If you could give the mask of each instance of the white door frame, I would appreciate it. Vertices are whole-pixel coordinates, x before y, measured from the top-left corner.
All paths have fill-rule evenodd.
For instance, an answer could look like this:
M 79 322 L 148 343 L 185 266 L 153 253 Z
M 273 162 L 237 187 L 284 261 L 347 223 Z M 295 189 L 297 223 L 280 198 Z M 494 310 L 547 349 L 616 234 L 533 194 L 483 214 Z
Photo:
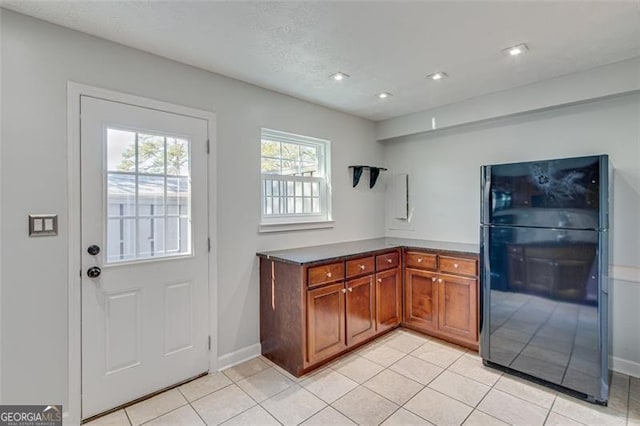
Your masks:
M 81 249 L 80 150 L 80 97 L 83 95 L 101 99 L 203 119 L 208 122 L 208 134 L 210 154 L 208 158 L 208 225 L 211 242 L 211 250 L 208 257 L 209 263 L 208 289 L 209 293 L 209 334 L 211 338 L 211 348 L 209 354 L 209 371 L 217 371 L 218 364 L 217 349 L 217 314 L 211 314 L 217 312 L 217 269 L 216 198 L 216 117 L 215 113 L 118 92 L 68 81 L 67 86 L 67 95 L 68 179 L 67 192 L 68 202 L 67 206 L 68 240 L 68 367 L 67 404 L 64 408 L 63 418 L 65 424 L 79 424 L 81 420 L 81 383 L 82 379 L 81 364 Z

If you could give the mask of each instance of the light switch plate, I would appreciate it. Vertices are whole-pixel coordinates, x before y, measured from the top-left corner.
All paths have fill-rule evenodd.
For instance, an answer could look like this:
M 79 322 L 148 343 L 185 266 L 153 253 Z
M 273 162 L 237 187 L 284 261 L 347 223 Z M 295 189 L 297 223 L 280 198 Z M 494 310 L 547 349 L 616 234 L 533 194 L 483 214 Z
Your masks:
M 56 236 L 58 233 L 58 219 L 57 215 L 53 214 L 29 214 L 29 237 L 50 236 Z

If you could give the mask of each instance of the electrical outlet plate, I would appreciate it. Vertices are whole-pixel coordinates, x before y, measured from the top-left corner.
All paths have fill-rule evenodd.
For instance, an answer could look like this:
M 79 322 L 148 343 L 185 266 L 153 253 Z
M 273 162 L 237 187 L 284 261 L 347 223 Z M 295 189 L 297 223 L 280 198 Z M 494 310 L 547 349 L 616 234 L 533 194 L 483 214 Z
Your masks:
M 29 214 L 29 237 L 50 236 L 54 236 L 58 235 L 58 216 L 54 214 Z

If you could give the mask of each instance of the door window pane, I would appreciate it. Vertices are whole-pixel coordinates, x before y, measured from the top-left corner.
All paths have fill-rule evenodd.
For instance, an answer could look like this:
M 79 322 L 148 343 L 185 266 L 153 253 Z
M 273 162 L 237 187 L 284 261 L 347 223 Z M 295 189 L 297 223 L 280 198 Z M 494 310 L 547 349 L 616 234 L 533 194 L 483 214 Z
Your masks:
M 167 155 L 167 175 L 184 176 L 189 176 L 189 148 L 188 141 L 184 139 L 172 138 L 167 138 L 167 145 L 166 149 Z
M 106 172 L 107 196 L 107 239 L 107 263 L 192 254 L 190 163 L 190 142 L 185 139 L 118 129 L 107 129 L 107 168 Z
M 135 172 L 136 164 L 136 133 L 131 131 L 112 129 L 107 129 L 107 157 L 108 171 L 131 172 Z

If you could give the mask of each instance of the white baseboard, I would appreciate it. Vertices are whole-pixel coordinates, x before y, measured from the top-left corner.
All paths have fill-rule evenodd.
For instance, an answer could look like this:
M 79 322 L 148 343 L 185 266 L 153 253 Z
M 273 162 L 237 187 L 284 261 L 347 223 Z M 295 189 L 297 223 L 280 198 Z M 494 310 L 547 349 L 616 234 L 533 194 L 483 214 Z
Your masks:
M 68 411 L 63 411 L 62 421 L 64 426 L 72 426 L 79 425 L 80 423 L 79 419 L 74 419 L 70 412 Z
M 609 361 L 610 369 L 614 371 L 628 375 L 640 378 L 640 363 L 612 356 L 609 356 Z
M 233 366 L 261 355 L 261 343 L 256 343 L 233 352 L 223 355 L 218 358 L 218 367 L 219 371 Z

